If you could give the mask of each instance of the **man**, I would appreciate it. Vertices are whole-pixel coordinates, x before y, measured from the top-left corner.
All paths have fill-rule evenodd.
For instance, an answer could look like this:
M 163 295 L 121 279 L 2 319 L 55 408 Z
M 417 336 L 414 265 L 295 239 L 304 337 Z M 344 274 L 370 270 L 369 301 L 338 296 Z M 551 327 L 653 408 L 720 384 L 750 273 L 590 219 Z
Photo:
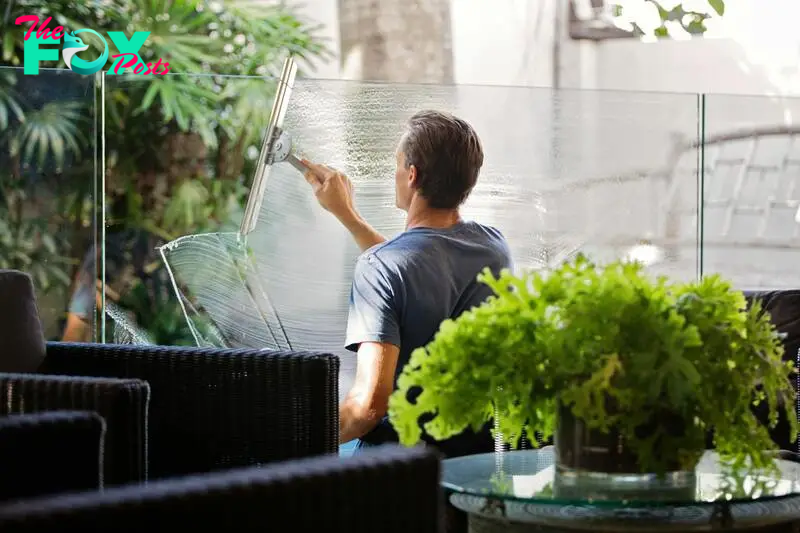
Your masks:
M 405 231 L 391 240 L 385 239 L 359 215 L 353 204 L 353 186 L 346 176 L 330 168 L 305 161 L 309 169 L 305 175 L 322 207 L 329 211 L 347 228 L 363 251 L 355 266 L 346 337 L 346 348 L 357 353 L 356 381 L 340 407 L 340 443 L 360 438 L 360 447 L 397 441 L 397 436 L 386 417 L 388 400 L 395 387 L 395 381 L 413 350 L 431 341 L 441 322 L 483 302 L 492 293 L 486 286 L 477 282 L 476 277 L 487 266 L 496 273 L 511 266 L 508 244 L 497 229 L 460 219 L 459 209 L 474 187 L 484 158 L 480 140 L 470 124 L 449 114 L 433 111 L 422 111 L 411 117 L 396 153 L 397 166 L 395 178 L 396 206 L 407 212 Z M 493 450 L 493 444 L 488 428 L 478 434 L 468 432 L 435 445 L 448 457 Z

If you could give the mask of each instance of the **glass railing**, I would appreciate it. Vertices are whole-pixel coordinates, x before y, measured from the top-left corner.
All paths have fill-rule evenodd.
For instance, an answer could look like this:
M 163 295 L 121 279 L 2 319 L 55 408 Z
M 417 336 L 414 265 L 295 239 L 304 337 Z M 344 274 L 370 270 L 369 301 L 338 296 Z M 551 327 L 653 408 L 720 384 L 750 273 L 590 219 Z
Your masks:
M 22 69 L 0 67 L 0 269 L 20 270 L 31 274 L 37 295 L 39 312 L 47 338 L 80 341 L 101 340 L 97 335 L 98 285 L 100 260 L 99 205 L 102 195 L 97 163 L 98 147 L 96 103 L 99 97 L 93 77 L 82 76 L 67 70 L 40 69 L 38 75 L 25 75 Z
M 198 299 L 225 298 L 212 292 L 222 275 L 237 275 L 202 254 L 192 256 L 195 245 L 209 246 L 236 233 L 247 194 L 246 181 L 251 174 L 270 111 L 275 81 L 261 78 L 169 75 L 163 76 L 106 76 L 105 88 L 106 191 L 105 196 L 105 317 L 103 334 L 106 341 L 181 345 L 203 343 L 205 336 L 217 342 L 217 328 L 207 320 Z M 173 253 L 171 266 L 183 282 L 176 286 L 162 254 L 172 249 L 182 251 L 189 248 L 188 267 Z M 209 291 L 190 292 L 195 283 Z
M 800 139 L 800 99 L 753 96 L 707 95 L 703 97 L 704 153 L 702 229 L 703 272 L 717 272 L 732 280 L 736 286 L 745 289 L 783 289 L 800 287 L 800 273 L 795 267 L 800 259 Z
M 273 78 L 185 76 L 80 76 L 67 71 L 42 70 L 36 77 L 11 68 L 0 70 L 0 140 L 4 161 L 0 177 L 0 267 L 25 270 L 34 276 L 47 338 L 141 343 L 338 350 L 342 343 L 352 265 L 359 252 L 344 229 L 318 205 L 299 172 L 285 162 L 272 166 L 256 229 L 244 239 L 237 235 L 276 86 Z M 291 96 L 285 126 L 299 154 L 345 171 L 355 184 L 357 206 L 367 220 L 389 237 L 403 230 L 403 214 L 394 207 L 395 150 L 406 120 L 416 109 L 433 108 L 449 110 L 471 122 L 483 140 L 486 157 L 480 181 L 464 208 L 465 216 L 499 227 L 509 240 L 518 268 L 547 268 L 581 251 L 601 261 L 624 256 L 645 262 L 653 272 L 686 279 L 717 271 L 746 289 L 798 287 L 792 267 L 800 250 L 798 216 L 800 155 L 793 121 L 800 109 L 797 100 L 739 96 L 564 90 L 510 87 L 407 85 L 299 79 Z M 353 369 L 343 369 L 344 391 Z
M 106 85 L 106 316 L 105 340 L 259 348 L 298 348 L 342 352 L 352 268 L 359 251 L 343 227 L 318 206 L 306 181 L 286 162 L 272 166 L 255 231 L 241 239 L 237 231 L 270 108 L 274 79 L 227 77 L 179 77 L 170 75 L 154 80 L 148 77 L 118 78 Z M 508 238 L 518 268 L 547 268 L 581 251 L 600 260 L 631 256 L 650 264 L 653 271 L 687 279 L 698 276 L 700 262 L 697 222 L 700 102 L 698 95 L 591 91 L 555 91 L 537 88 L 411 85 L 298 79 L 290 99 L 284 127 L 298 153 L 343 171 L 354 181 L 358 210 L 381 232 L 389 237 L 403 230 L 403 215 L 394 205 L 395 152 L 408 116 L 422 108 L 446 109 L 468 120 L 481 134 L 486 160 L 478 185 L 465 205 L 464 215 L 498 227 Z M 354 372 L 351 356 L 343 359 L 341 391 L 347 391 Z M 146 131 L 136 130 L 144 113 Z

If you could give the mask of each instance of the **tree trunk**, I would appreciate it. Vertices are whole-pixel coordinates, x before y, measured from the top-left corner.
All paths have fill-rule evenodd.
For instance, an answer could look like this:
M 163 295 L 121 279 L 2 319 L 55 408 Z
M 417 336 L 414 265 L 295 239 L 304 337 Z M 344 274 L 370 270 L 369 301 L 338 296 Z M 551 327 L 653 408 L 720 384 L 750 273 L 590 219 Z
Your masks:
M 450 11 L 450 0 L 339 0 L 341 47 L 342 62 L 348 77 L 365 80 L 404 83 L 430 83 L 453 84 L 453 62 Z

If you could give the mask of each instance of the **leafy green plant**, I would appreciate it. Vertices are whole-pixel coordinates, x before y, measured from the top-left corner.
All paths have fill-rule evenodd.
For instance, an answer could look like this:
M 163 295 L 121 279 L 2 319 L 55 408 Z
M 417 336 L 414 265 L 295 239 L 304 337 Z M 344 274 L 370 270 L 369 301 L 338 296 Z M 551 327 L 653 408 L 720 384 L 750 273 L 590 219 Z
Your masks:
M 398 389 L 390 399 L 390 416 L 403 444 L 413 444 L 421 438 L 420 415 L 435 415 L 423 428 L 434 439 L 446 439 L 470 427 L 476 430 L 498 413 L 498 425 L 504 439 L 514 446 L 521 434 L 554 434 L 557 407 L 562 404 L 591 429 L 607 432 L 612 428 L 620 432 L 643 471 L 662 472 L 675 462 L 691 469 L 703 450 L 708 429 L 713 428 L 717 450 L 728 465 L 769 466 L 762 452 L 774 447 L 766 427 L 760 424 L 750 409 L 754 402 L 769 402 L 772 426 L 783 409 L 796 430 L 792 407 L 791 365 L 783 361 L 780 337 L 757 302 L 747 309 L 744 296 L 716 275 L 691 283 L 671 283 L 665 278 L 651 279 L 638 263 L 617 262 L 600 267 L 582 256 L 547 273 L 532 272 L 518 277 L 505 270 L 497 279 L 487 271 L 478 278 L 496 293 L 486 303 L 442 324 L 433 341 L 414 352 L 398 381 Z M 683 435 L 676 435 L 661 427 L 643 434 L 638 430 L 664 409 L 688 422 Z M 414 402 L 407 399 L 410 389 L 423 389 Z

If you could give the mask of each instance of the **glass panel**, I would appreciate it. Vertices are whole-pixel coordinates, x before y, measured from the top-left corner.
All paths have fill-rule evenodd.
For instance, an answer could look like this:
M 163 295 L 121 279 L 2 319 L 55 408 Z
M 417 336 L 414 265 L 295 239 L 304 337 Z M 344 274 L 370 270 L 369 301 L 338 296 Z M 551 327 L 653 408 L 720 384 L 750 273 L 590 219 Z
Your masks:
M 795 123 L 800 115 L 800 99 L 756 96 L 706 95 L 705 100 L 705 166 L 703 194 L 704 207 L 704 273 L 719 273 L 730 279 L 741 289 L 764 289 L 795 288 L 800 286 L 800 274 L 796 267 L 800 260 L 800 189 L 800 127 Z
M 105 81 L 106 202 L 105 255 L 106 302 L 105 342 L 195 345 L 202 334 L 208 333 L 210 326 L 197 316 L 189 323 L 184 316 L 184 307 L 190 311 L 195 302 L 178 298 L 159 250 L 160 246 L 186 235 L 238 231 L 261 137 L 269 116 L 275 84 L 272 78 L 167 75 L 163 76 L 106 76 Z M 217 273 L 212 264 L 198 265 L 196 281 Z
M 0 71 L 0 269 L 17 269 L 31 274 L 36 288 L 40 315 L 46 338 L 50 340 L 94 341 L 96 337 L 97 252 L 96 217 L 98 213 L 96 183 L 95 77 L 78 75 L 68 70 L 40 69 L 38 74 L 26 75 L 21 68 L 2 67 Z
M 486 160 L 479 184 L 464 209 L 464 215 L 501 228 L 510 241 L 518 268 L 544 268 L 582 251 L 600 260 L 631 255 L 650 263 L 653 271 L 683 278 L 696 277 L 698 252 L 696 246 L 697 153 L 675 148 L 697 140 L 698 108 L 696 95 L 575 91 L 554 92 L 548 89 L 395 85 L 337 81 L 297 80 L 285 125 L 299 153 L 342 170 L 354 180 L 357 204 L 364 217 L 390 238 L 403 229 L 403 213 L 394 208 L 395 149 L 408 117 L 420 108 L 448 109 L 471 122 L 483 140 Z M 182 297 L 150 307 L 149 323 L 159 338 L 168 319 L 155 317 L 181 304 L 193 327 L 182 337 L 169 340 L 199 344 L 324 350 L 342 353 L 352 267 L 358 251 L 347 232 L 318 206 L 306 182 L 295 168 L 282 162 L 272 167 L 257 228 L 244 240 L 237 236 L 238 209 L 226 211 L 228 225 L 198 226 L 213 217 L 199 215 L 182 227 L 186 235 L 161 249 Z M 341 390 L 344 395 L 352 382 L 354 357 L 342 357 Z M 191 192 L 212 186 L 196 175 L 185 171 L 181 176 L 194 176 L 181 185 Z M 686 200 L 676 212 L 666 200 L 670 191 L 695 200 L 695 208 Z M 163 185 L 165 202 L 175 202 L 181 191 Z M 267 82 L 250 80 L 253 93 L 267 94 Z M 230 205 L 217 190 L 209 191 L 216 204 Z M 131 85 L 124 90 L 135 109 L 135 90 Z M 264 114 L 251 123 L 256 130 L 264 130 Z M 192 150 L 205 150 L 200 130 L 195 130 L 198 142 Z M 148 246 L 172 233 L 149 238 Z M 164 292 L 163 280 L 153 294 Z M 243 168 L 248 184 L 253 175 Z M 679 167 L 674 154 L 682 154 Z M 235 83 L 227 78 L 220 86 Z M 259 106 L 268 113 L 266 101 Z

